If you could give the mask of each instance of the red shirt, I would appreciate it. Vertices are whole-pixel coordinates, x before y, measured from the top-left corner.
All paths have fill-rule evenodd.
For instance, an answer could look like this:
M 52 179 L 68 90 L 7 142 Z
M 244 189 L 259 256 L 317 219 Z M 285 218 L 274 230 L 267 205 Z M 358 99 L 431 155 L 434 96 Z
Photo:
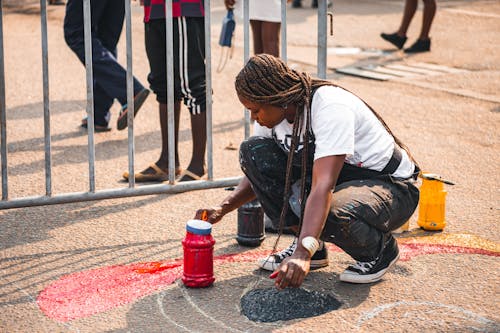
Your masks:
M 173 17 L 178 17 L 182 16 L 189 17 L 204 17 L 204 7 L 203 0 L 172 0 L 172 13 Z M 155 19 L 165 19 L 165 0 L 144 0 L 144 22 Z

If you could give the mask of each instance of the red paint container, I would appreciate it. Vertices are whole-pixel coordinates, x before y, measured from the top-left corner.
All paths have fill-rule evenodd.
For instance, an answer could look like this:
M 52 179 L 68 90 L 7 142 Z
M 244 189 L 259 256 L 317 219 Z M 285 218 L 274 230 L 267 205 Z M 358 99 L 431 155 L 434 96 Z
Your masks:
M 213 249 L 215 241 L 211 234 L 211 224 L 201 220 L 189 220 L 186 225 L 186 236 L 182 242 L 184 253 L 184 268 L 182 280 L 187 287 L 196 288 L 208 287 L 213 283 L 215 279 L 213 275 Z

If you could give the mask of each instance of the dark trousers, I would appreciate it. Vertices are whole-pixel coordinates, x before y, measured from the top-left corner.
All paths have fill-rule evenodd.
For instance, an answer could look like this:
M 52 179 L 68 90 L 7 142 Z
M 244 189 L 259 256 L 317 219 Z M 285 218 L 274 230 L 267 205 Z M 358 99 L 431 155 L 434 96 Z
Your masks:
M 113 103 L 115 98 L 123 105 L 127 103 L 126 84 L 126 71 L 117 61 L 117 52 L 116 48 L 122 29 L 125 9 L 123 0 L 91 0 L 91 7 L 92 54 L 93 75 L 94 111 L 95 125 L 107 125 L 109 120 L 109 110 Z M 66 11 L 64 22 L 64 35 L 66 43 L 75 53 L 83 64 L 85 63 L 84 27 L 83 10 L 83 0 L 67 0 Z M 144 89 L 138 80 L 134 78 L 134 95 Z
M 346 164 L 342 170 L 334 190 L 329 214 L 321 234 L 322 240 L 336 244 L 357 261 L 371 261 L 375 259 L 383 248 L 384 241 L 391 237 L 390 232 L 400 227 L 410 218 L 417 206 L 419 198 L 419 191 L 413 184 L 413 180 L 394 179 L 387 175 L 383 175 L 377 172 L 350 166 Z M 287 155 L 271 138 L 252 137 L 242 143 L 240 149 L 240 164 L 265 212 L 274 223 L 278 223 L 285 195 L 284 190 Z M 294 165 L 292 176 L 292 194 L 289 201 L 291 206 L 286 217 L 286 226 L 298 225 L 299 221 L 300 207 L 298 206 L 299 186 L 301 174 L 300 165 L 298 160 Z M 310 187 L 311 172 L 312 168 L 308 168 L 307 186 Z
M 176 101 L 183 99 L 191 114 L 198 114 L 206 111 L 206 86 L 205 63 L 205 44 L 204 17 L 175 17 L 173 21 L 173 59 L 174 97 Z M 165 19 L 156 19 L 145 23 L 145 41 L 147 54 L 150 65 L 150 72 L 148 76 L 150 87 L 157 96 L 157 101 L 162 104 L 167 104 L 166 35 Z

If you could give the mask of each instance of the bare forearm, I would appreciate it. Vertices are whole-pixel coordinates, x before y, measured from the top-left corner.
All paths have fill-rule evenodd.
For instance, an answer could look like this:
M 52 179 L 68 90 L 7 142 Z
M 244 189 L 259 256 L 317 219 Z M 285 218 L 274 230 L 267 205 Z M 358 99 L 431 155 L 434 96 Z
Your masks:
M 317 239 L 319 238 L 324 227 L 327 216 L 329 211 L 331 199 L 331 191 L 312 191 L 309 196 L 307 202 L 304 214 L 304 218 L 303 223 L 299 237 L 299 245 L 303 237 L 311 236 Z
M 256 197 L 251 187 L 249 180 L 248 180 L 245 175 L 233 192 L 232 190 L 230 195 L 223 200 L 220 206 L 224 215 L 238 208 L 242 205 L 252 200 Z

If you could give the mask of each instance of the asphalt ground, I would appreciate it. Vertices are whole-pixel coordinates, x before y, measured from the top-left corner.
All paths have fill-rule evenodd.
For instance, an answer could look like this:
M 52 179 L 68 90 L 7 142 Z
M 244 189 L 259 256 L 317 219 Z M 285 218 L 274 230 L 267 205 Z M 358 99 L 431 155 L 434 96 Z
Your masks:
M 266 273 L 258 270 L 254 261 L 271 250 L 276 236 L 269 233 L 259 249 L 240 247 L 235 240 L 237 221 L 236 211 L 227 215 L 212 231 L 216 240 L 214 268 L 216 280 L 212 288 L 188 289 L 180 283 L 182 248 L 186 221 L 193 217 L 195 209 L 220 202 L 228 192 L 217 189 L 60 205 L 0 210 L 0 332 L 243 332 L 499 332 L 499 284 L 498 169 L 500 61 L 500 4 L 496 1 L 438 1 L 438 12 L 432 28 L 432 52 L 411 56 L 396 52 L 379 37 L 379 33 L 397 30 L 403 8 L 401 1 L 334 1 L 334 35 L 328 37 L 328 77 L 361 96 L 382 115 L 391 128 L 408 146 L 425 171 L 436 173 L 457 184 L 446 188 L 446 228 L 441 232 L 425 232 L 417 226 L 418 210 L 410 220 L 410 231 L 397 235 L 402 257 L 395 267 L 378 284 L 354 285 L 339 282 L 338 275 L 351 262 L 348 256 L 333 246 L 329 248 L 330 266 L 309 274 L 302 288 L 278 293 Z M 45 194 L 40 17 L 37 3 L 5 1 L 3 11 L 4 55 L 7 116 L 7 137 L 10 199 Z M 53 194 L 88 191 L 87 135 L 79 126 L 86 109 L 85 70 L 63 41 L 62 26 L 64 7 L 49 6 L 48 25 Z M 222 72 L 213 74 L 214 104 L 214 178 L 240 176 L 236 149 L 244 136 L 242 108 L 234 93 L 233 80 L 243 63 L 243 27 L 238 21 L 233 55 Z M 127 132 L 114 130 L 96 135 L 96 190 L 127 187 L 120 175 L 127 170 Z M 316 73 L 316 12 L 304 1 L 305 8 L 288 12 L 288 60 L 296 68 Z M 356 64 L 403 64 L 426 63 L 462 70 L 456 73 L 407 77 L 383 82 L 338 74 L 335 69 Z M 157 105 L 151 96 L 135 118 L 136 169 L 142 169 L 157 160 L 160 142 Z M 141 7 L 133 3 L 134 74 L 145 84 L 149 66 L 145 55 Z M 215 68 L 221 52 L 217 44 L 224 9 L 221 1 L 212 1 L 212 64 Z M 191 151 L 189 116 L 183 108 L 180 135 L 181 165 L 186 167 Z M 422 16 L 419 10 L 410 29 L 410 43 L 417 36 Z M 125 63 L 125 41 L 123 37 L 118 50 L 120 62 Z M 113 105 L 111 122 L 114 126 L 120 106 Z M 283 236 L 279 247 L 287 247 L 291 236 Z

